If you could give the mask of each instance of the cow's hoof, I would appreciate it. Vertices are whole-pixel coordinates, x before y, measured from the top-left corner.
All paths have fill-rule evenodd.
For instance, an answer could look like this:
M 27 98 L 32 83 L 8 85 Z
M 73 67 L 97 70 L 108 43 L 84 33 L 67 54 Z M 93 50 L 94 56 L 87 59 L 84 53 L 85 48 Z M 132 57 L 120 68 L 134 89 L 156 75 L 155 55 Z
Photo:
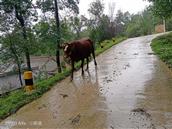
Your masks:
M 95 63 L 94 63 L 96 67 L 97 65 L 96 61 Z
M 71 75 L 70 81 L 73 81 L 73 77 Z

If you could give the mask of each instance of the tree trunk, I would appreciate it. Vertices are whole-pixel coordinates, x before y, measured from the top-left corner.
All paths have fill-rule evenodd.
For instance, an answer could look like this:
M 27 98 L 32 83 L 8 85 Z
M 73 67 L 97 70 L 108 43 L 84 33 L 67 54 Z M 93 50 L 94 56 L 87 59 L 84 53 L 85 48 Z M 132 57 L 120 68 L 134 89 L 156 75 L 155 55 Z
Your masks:
M 80 37 L 80 32 L 81 31 L 77 30 L 77 39 L 81 38 Z
M 32 70 L 30 60 L 30 55 L 27 45 L 25 47 L 25 53 L 27 66 L 27 70 L 31 71 Z M 27 39 L 26 30 L 25 26 L 26 25 L 22 26 L 23 30 L 23 35 L 25 42 Z
M 21 85 L 22 86 L 23 86 L 22 77 L 21 66 L 19 62 L 20 61 L 17 61 L 18 71 L 19 80 Z
M 27 65 L 27 68 L 30 72 L 32 70 L 30 60 L 30 54 L 28 49 L 27 47 L 25 51 L 27 51 L 25 53 Z
M 60 37 L 61 39 L 60 32 L 60 23 L 59 18 L 58 5 L 57 0 L 54 0 L 55 8 L 55 17 L 56 21 L 57 33 L 57 39 L 56 54 L 56 61 L 59 74 L 61 72 L 60 57 Z
M 22 28 L 23 33 L 23 37 L 26 42 L 27 39 L 26 30 L 24 18 L 23 18 L 22 14 L 19 13 L 17 5 L 15 5 L 15 13 L 16 17 L 18 20 Z M 25 49 L 25 53 L 27 65 L 27 68 L 30 72 L 32 70 L 30 60 L 30 55 L 29 50 L 26 44 Z
M 18 75 L 21 86 L 23 86 L 22 78 L 21 65 L 19 58 L 16 51 L 14 47 L 16 46 L 13 47 L 12 44 L 12 42 L 10 45 L 10 49 L 14 56 L 14 58 L 18 68 Z M 11 41 L 11 40 L 10 39 L 10 41 Z

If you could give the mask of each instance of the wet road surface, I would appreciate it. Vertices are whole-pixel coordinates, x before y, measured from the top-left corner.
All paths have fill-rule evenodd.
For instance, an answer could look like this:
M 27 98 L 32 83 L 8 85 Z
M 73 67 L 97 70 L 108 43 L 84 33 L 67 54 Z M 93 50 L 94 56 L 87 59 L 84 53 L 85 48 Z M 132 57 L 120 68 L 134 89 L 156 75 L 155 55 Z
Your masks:
M 15 114 L 0 123 L 0 128 L 11 129 L 38 129 L 36 128 L 44 129 L 130 129 L 172 129 L 172 73 L 165 64 L 158 59 L 153 53 L 150 47 L 150 41 L 156 36 L 147 36 L 143 37 L 129 39 L 113 47 L 96 58 L 99 66 L 96 69 L 93 62 L 90 63 L 89 72 L 86 72 L 82 78 L 81 71 L 75 72 L 73 82 L 71 82 L 69 77 L 59 83 L 46 93 L 39 99 L 23 107 Z

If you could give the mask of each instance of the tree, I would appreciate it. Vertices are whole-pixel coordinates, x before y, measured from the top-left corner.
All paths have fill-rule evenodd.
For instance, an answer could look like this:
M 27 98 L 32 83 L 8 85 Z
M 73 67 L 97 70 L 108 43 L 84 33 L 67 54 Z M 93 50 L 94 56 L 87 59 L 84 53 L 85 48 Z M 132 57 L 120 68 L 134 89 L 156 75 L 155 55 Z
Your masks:
M 36 35 L 36 38 L 39 43 L 39 48 L 40 48 L 35 54 L 39 55 L 43 54 L 50 55 L 55 55 L 56 51 L 54 48 L 56 47 L 56 45 L 55 43 L 57 39 L 56 37 L 57 33 L 56 28 L 56 23 L 54 19 L 50 19 L 49 22 L 42 20 L 35 25 L 34 26 L 34 31 Z M 62 20 L 61 21 L 60 27 L 61 33 L 61 41 L 66 42 L 73 40 L 75 37 L 73 32 L 71 28 L 72 28 L 69 21 L 65 18 Z
M 166 23 L 166 27 L 167 31 L 171 31 L 172 29 L 172 23 L 171 25 L 172 21 L 172 18 L 171 18 L 167 20 Z
M 97 0 L 95 1 L 90 4 L 90 9 L 89 7 L 88 11 L 90 14 L 90 15 L 92 18 L 93 19 L 97 21 L 100 19 L 103 14 L 104 10 L 104 4 L 100 1 L 102 0 Z
M 71 20 L 70 24 L 72 28 L 76 34 L 76 39 L 78 39 L 82 36 L 80 35 L 82 30 L 82 29 L 86 24 L 85 19 L 86 19 L 83 15 L 79 16 L 81 17 L 77 16 L 70 17 L 70 22 Z
M 18 30 L 16 28 L 12 33 L 8 34 L 6 34 L 3 38 L 2 36 L 0 42 L 2 45 L 0 53 L 0 58 L 3 65 L 5 69 L 8 69 L 8 65 L 9 66 L 16 64 L 17 66 L 17 68 L 19 79 L 21 86 L 23 86 L 22 77 L 22 72 L 21 65 L 23 61 L 23 53 L 24 53 L 21 46 L 23 40 L 22 39 Z
M 116 28 L 115 24 L 114 19 L 115 21 L 115 14 L 114 16 L 115 6 L 115 2 L 111 2 L 110 4 L 109 2 L 109 16 L 110 22 L 108 27 L 109 33 L 110 31 L 109 36 L 111 37 L 115 37 L 116 36 L 115 29 L 116 29 L 115 26 Z
M 54 0 L 38 0 L 37 3 L 38 7 L 40 7 L 42 9 L 43 13 L 48 12 L 54 12 L 55 19 L 56 21 L 56 43 L 57 41 L 56 50 L 56 61 L 58 69 L 58 72 L 61 72 L 60 59 L 60 50 L 61 34 L 60 25 L 59 10 L 65 10 L 63 9 L 68 8 L 71 12 L 78 13 L 79 13 L 79 9 L 77 5 L 80 2 L 77 0 L 58 0 L 60 1 Z
M 110 2 L 112 3 L 109 3 L 108 7 L 109 5 L 109 19 L 110 17 L 111 22 L 114 21 L 114 16 L 115 6 L 115 2 Z
M 119 9 L 116 15 L 115 21 L 116 27 L 116 33 L 120 35 L 121 34 L 124 32 L 124 24 L 125 24 L 123 20 L 123 12 L 120 10 Z
M 129 19 L 130 19 L 127 25 L 126 29 L 126 33 L 128 37 L 134 37 L 144 35 L 148 35 L 154 33 L 155 29 L 155 26 L 161 23 L 163 21 L 159 18 L 154 16 L 153 13 L 150 8 L 151 8 L 151 6 L 146 8 L 143 11 L 134 15 L 131 15 Z
M 171 14 L 172 10 L 172 1 L 170 0 L 149 0 L 147 1 L 152 2 L 153 6 L 152 5 L 152 9 L 155 15 L 165 19 L 172 17 L 172 12 Z
M 90 9 L 89 7 L 88 11 L 90 15 L 90 18 L 88 26 L 88 28 L 90 31 L 89 37 L 96 42 L 102 41 L 101 40 L 101 35 L 100 35 L 103 30 L 99 29 L 101 28 L 101 19 L 103 15 L 104 8 L 104 4 L 99 0 L 97 0 L 95 1 L 90 4 Z
M 90 14 L 90 18 L 89 22 L 88 27 L 90 33 L 90 37 L 96 42 L 98 42 L 102 41 L 106 39 L 109 39 L 116 36 L 117 34 L 117 22 L 115 20 L 114 13 L 115 7 L 115 3 L 112 2 L 111 5 L 109 3 L 109 14 L 107 15 L 104 14 L 104 5 L 101 0 L 96 0 L 90 4 L 90 8 L 88 10 Z M 124 29 L 120 30 L 124 32 Z M 121 24 L 121 21 L 118 22 Z M 119 28 L 119 25 L 118 26 Z
M 142 34 L 144 35 L 148 35 L 153 33 L 155 28 L 155 22 L 154 24 L 155 20 L 154 22 L 155 18 L 149 8 L 146 8 L 141 14 L 141 18 L 140 25 L 142 29 Z
M 77 36 L 75 36 L 76 34 L 76 32 L 74 32 L 73 27 L 71 24 L 72 21 L 69 21 L 69 19 L 65 18 L 62 20 L 61 21 L 61 27 L 60 25 L 61 31 L 61 37 L 63 42 L 68 42 L 72 40 L 76 39 Z M 80 36 L 80 32 L 78 32 L 79 34 Z M 80 31 L 79 29 L 78 31 Z
M 17 0 L 1 0 L 0 3 L 0 14 L 2 18 L 3 16 L 6 23 L 7 21 L 9 26 L 8 30 L 10 31 L 14 29 L 15 24 L 18 24 L 19 22 L 21 32 L 24 40 L 23 39 L 24 43 L 23 48 L 25 50 L 25 54 L 27 63 L 27 66 L 28 70 L 31 70 L 30 55 L 30 54 L 27 42 L 28 41 L 27 32 L 27 27 L 30 27 L 31 23 L 32 25 L 31 21 L 36 21 L 37 19 L 36 14 L 37 14 L 36 10 L 35 10 L 33 5 L 32 0 L 23 0 L 25 1 Z
M 129 12 L 124 12 L 124 13 L 120 10 L 118 10 L 116 16 L 115 20 L 116 32 L 117 35 L 124 35 L 125 33 L 126 28 L 130 20 L 131 16 Z

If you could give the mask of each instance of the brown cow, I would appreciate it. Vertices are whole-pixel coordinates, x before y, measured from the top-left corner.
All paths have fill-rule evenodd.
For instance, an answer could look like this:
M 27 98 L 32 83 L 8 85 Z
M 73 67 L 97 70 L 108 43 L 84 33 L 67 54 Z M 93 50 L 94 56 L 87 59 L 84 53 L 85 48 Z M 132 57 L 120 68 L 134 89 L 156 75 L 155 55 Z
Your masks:
M 84 39 L 73 41 L 69 43 L 65 43 L 64 48 L 63 46 L 65 57 L 65 58 L 69 58 L 71 62 L 72 68 L 71 80 L 73 79 L 74 65 L 74 63 L 80 61 L 80 60 L 82 61 L 81 65 L 82 69 L 82 74 L 84 74 L 83 66 L 85 57 L 87 60 L 87 71 L 89 67 L 88 65 L 89 61 L 89 59 L 88 59 L 91 54 L 91 52 L 94 60 L 95 67 L 97 64 L 95 59 L 94 46 L 94 45 L 92 41 L 88 38 L 86 39 Z

